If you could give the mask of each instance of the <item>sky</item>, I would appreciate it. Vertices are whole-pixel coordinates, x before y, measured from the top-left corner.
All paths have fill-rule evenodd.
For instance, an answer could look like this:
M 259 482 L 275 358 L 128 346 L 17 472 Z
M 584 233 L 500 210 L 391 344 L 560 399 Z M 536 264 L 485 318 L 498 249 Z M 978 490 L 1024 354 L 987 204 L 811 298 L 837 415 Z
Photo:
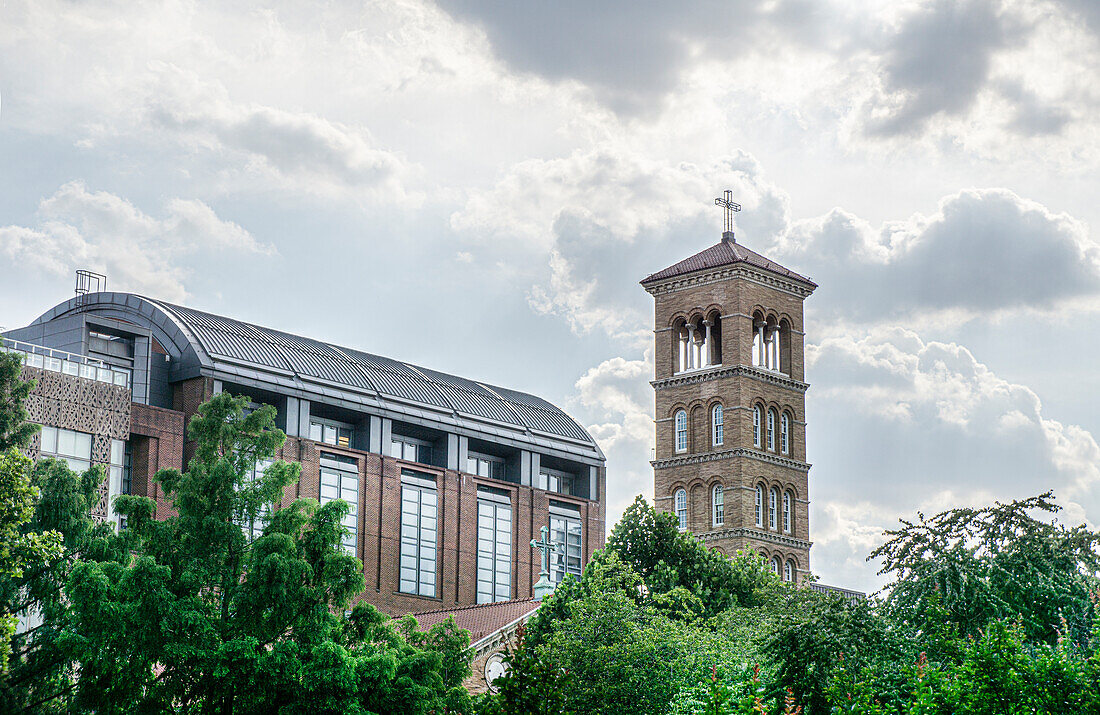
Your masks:
M 1100 238 L 1100 5 L 1093 0 L 738 0 L 661 3 L 441 0 L 246 2 L 5 0 L 0 12 L 0 326 L 19 327 L 71 295 L 77 267 L 105 272 L 110 289 L 133 291 L 532 393 L 560 405 L 588 427 L 607 453 L 609 528 L 638 493 L 652 498 L 652 302 L 638 280 L 718 241 L 723 217 L 712 200 L 728 188 L 745 209 L 736 216 L 737 240 L 821 284 L 806 302 L 811 568 L 823 582 L 871 591 L 884 583 L 867 556 L 899 518 L 1055 491 L 1064 524 L 1100 524 Z

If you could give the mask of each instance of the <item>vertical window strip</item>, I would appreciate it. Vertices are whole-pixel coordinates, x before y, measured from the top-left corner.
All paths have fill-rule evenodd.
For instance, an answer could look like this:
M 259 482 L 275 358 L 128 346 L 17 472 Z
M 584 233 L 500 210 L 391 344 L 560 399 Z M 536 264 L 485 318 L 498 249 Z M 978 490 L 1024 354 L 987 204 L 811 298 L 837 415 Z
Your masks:
M 724 438 L 724 420 L 723 407 L 720 405 L 715 405 L 713 409 L 713 442 L 714 446 L 719 446 L 723 444 Z
M 687 450 L 687 417 L 685 411 L 681 410 L 676 413 L 675 419 L 676 443 L 676 452 L 683 452 Z
M 724 525 L 724 491 L 722 485 L 716 485 L 713 490 L 714 518 L 713 522 L 715 526 Z
M 783 494 L 783 529 L 785 533 L 790 533 L 792 526 L 792 504 L 791 493 L 788 491 Z
M 761 446 L 761 409 L 758 405 L 753 407 L 753 445 L 758 448 Z
M 687 498 L 685 490 L 681 489 L 675 493 L 675 510 L 678 521 L 679 529 L 684 530 L 687 528 Z
M 768 508 L 769 516 L 769 527 L 774 531 L 777 527 L 777 517 L 778 497 L 776 489 L 772 488 L 769 492 L 769 504 Z
M 432 597 L 436 596 L 437 530 L 437 494 L 435 489 L 402 484 L 401 536 L 399 590 L 405 593 Z
M 767 449 L 770 451 L 775 451 L 775 411 L 769 408 L 767 415 Z
M 755 491 L 755 521 L 757 527 L 763 527 L 763 488 L 759 485 L 757 485 Z
M 240 515 L 234 521 L 241 529 L 247 541 L 251 542 L 262 535 L 264 529 L 269 522 L 271 517 L 272 505 L 266 503 L 255 516 Z M 245 483 L 249 485 L 261 480 L 267 469 L 273 462 L 269 460 L 259 460 L 251 470 L 245 476 Z
M 359 477 L 358 471 L 344 470 L 322 465 L 320 469 L 320 503 L 324 504 L 335 499 L 342 499 L 349 504 L 350 509 L 341 522 L 347 530 L 342 542 L 342 546 L 349 555 L 356 556 L 357 552 L 358 497 Z
M 512 510 L 510 505 L 484 500 L 478 500 L 478 564 L 477 603 L 491 603 L 510 599 L 512 526 Z
M 781 417 L 780 427 L 781 429 L 781 450 L 783 454 L 789 454 L 790 448 L 789 431 L 790 433 L 790 420 L 788 415 L 785 411 Z
M 579 519 L 551 514 L 550 519 L 550 532 L 551 542 L 557 544 L 558 548 L 551 554 L 551 578 L 555 584 L 559 583 L 568 575 L 580 576 L 582 572 L 581 564 L 582 546 L 582 527 Z

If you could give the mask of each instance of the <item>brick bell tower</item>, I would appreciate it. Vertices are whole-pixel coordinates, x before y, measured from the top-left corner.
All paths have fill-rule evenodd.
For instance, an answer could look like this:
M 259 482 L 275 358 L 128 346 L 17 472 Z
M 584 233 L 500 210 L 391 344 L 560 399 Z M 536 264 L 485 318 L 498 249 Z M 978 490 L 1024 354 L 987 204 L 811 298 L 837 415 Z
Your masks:
M 656 457 L 653 461 L 656 509 L 677 515 L 681 528 L 690 531 L 727 556 L 748 548 L 759 552 L 785 581 L 800 582 L 809 574 L 808 475 L 810 465 L 806 460 L 803 302 L 818 285 L 735 242 L 732 212 L 740 209 L 728 192 L 715 202 L 726 208 L 726 229 L 720 242 L 640 281 L 655 300 L 655 359 Z

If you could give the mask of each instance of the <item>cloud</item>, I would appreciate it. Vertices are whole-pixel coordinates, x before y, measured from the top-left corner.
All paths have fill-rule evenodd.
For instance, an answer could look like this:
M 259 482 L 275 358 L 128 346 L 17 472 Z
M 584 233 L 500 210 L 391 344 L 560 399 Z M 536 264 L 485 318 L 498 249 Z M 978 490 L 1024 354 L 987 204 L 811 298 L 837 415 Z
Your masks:
M 1100 522 L 1100 447 L 1091 433 L 1079 426 L 1064 424 L 1046 415 L 1038 395 L 1028 387 L 1000 378 L 959 344 L 923 340 L 916 332 L 899 328 L 878 328 L 862 334 L 834 334 L 807 349 L 807 369 L 815 385 L 808 394 L 810 457 L 815 464 L 810 477 L 813 503 L 814 569 L 832 582 L 866 588 L 878 587 L 869 565 L 859 565 L 884 529 L 919 510 L 929 512 L 1019 498 L 1053 489 L 1066 510 L 1063 518 Z
M 536 74 L 554 81 L 573 80 L 592 88 L 603 103 L 624 115 L 651 114 L 659 108 L 663 97 L 674 90 L 683 72 L 704 57 L 730 58 L 795 40 L 805 42 L 817 36 L 819 4 L 802 0 L 780 0 L 770 3 L 699 0 L 677 3 L 579 2 L 557 3 L 495 3 L 482 0 L 439 0 L 440 6 L 457 18 L 482 27 L 498 56 L 516 71 Z
M 912 14 L 889 41 L 884 60 L 884 78 L 889 102 L 895 106 L 887 113 L 875 119 L 869 127 L 873 133 L 884 135 L 913 134 L 923 129 L 928 119 L 938 114 L 956 115 L 967 111 L 989 78 L 993 54 L 1007 45 L 1013 35 L 1007 15 L 998 11 L 998 4 L 992 0 L 938 0 Z
M 653 472 L 648 460 L 653 456 L 655 432 L 651 408 L 653 397 L 648 381 L 653 373 L 653 354 L 647 350 L 641 359 L 611 358 L 588 370 L 576 383 L 577 394 L 573 401 L 577 413 L 588 417 L 587 428 L 603 449 L 610 464 L 616 465 L 612 474 L 610 470 L 607 484 L 608 528 L 617 522 L 623 510 L 639 493 L 653 497 Z
M 791 268 L 810 272 L 821 286 L 809 305 L 822 318 L 852 320 L 892 320 L 904 317 L 921 318 L 921 312 L 961 311 L 966 317 L 1029 309 L 1050 310 L 1073 299 L 1094 298 L 1100 291 L 1100 247 L 1081 222 L 1003 189 L 966 190 L 942 199 L 935 214 L 885 223 L 877 229 L 841 208 L 815 219 L 797 222 L 766 253 Z
M 74 181 L 61 186 L 53 195 L 40 201 L 38 212 L 39 224 L 34 228 L 12 225 L 0 227 L 0 252 L 14 263 L 24 264 L 54 276 L 70 275 L 76 268 L 89 268 L 107 274 L 111 286 L 181 302 L 186 296 L 184 281 L 188 270 L 181 259 L 198 254 L 219 254 L 223 252 L 269 256 L 276 254 L 274 246 L 260 243 L 246 230 L 237 224 L 219 218 L 209 206 L 198 200 L 172 199 L 167 202 L 163 219 L 149 216 L 122 197 L 106 192 L 89 191 L 82 182 Z
M 394 201 L 408 200 L 404 185 L 410 170 L 405 161 L 396 153 L 377 148 L 369 132 L 364 127 L 353 127 L 305 112 L 293 112 L 265 105 L 232 101 L 224 85 L 216 81 L 206 81 L 173 65 L 154 63 L 156 90 L 148 92 L 146 111 L 151 124 L 173 132 L 180 140 L 209 151 L 233 153 L 242 157 L 249 172 L 267 176 L 277 184 L 317 193 L 345 192 L 355 196 Z
M 648 297 L 636 283 L 659 266 L 668 265 L 719 240 L 721 217 L 713 203 L 716 186 L 731 187 L 746 211 L 738 216 L 738 228 L 763 240 L 775 240 L 788 224 L 786 196 L 765 180 L 757 160 L 742 151 L 708 165 L 658 162 L 625 148 L 610 146 L 596 150 L 578 151 L 564 159 L 523 161 L 489 190 L 472 193 L 465 207 L 451 217 L 451 225 L 470 241 L 486 244 L 502 239 L 526 245 L 532 257 L 545 262 L 549 275 L 536 276 L 528 300 L 536 312 L 561 315 L 578 335 L 598 330 L 641 347 L 650 340 Z

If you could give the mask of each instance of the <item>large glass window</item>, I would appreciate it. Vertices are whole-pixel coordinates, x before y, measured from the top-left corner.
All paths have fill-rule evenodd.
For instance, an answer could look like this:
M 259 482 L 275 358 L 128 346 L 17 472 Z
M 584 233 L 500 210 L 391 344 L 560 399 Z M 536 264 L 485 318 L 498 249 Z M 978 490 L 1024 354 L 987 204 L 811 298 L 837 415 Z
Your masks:
M 402 483 L 401 542 L 400 557 L 399 590 L 406 593 L 432 597 L 436 596 L 437 532 L 437 493 L 436 488 Z
M 796 566 L 792 560 L 788 560 L 785 565 L 784 572 L 784 581 L 791 583 L 795 581 Z
M 41 446 L 40 453 L 42 457 L 56 458 L 65 460 L 73 471 L 80 473 L 89 470 L 91 463 L 92 435 L 43 425 L 41 432 Z
M 261 536 L 264 529 L 271 519 L 272 505 L 266 503 L 255 516 L 251 518 L 246 515 L 242 515 L 235 521 L 241 528 L 246 538 L 250 542 Z M 254 468 L 248 472 L 245 478 L 245 484 L 251 484 L 261 480 L 266 471 L 273 463 L 269 460 L 259 460 Z M 322 478 L 322 491 L 324 491 L 324 483 Z M 322 499 L 322 503 L 328 499 Z
M 781 416 L 780 421 L 780 437 L 781 451 L 784 455 L 789 454 L 790 448 L 790 419 L 788 413 L 784 412 Z
M 391 438 L 391 456 L 408 461 L 424 464 L 431 464 L 433 455 L 432 444 L 425 441 L 394 434 Z
M 775 437 L 776 419 L 775 410 L 769 409 L 767 413 L 767 449 L 770 451 L 775 451 Z
M 504 479 L 505 475 L 505 463 L 503 459 L 498 457 L 472 452 L 468 452 L 467 465 L 467 472 L 471 474 L 498 479 Z
M 763 527 L 763 488 L 761 485 L 757 485 L 755 489 L 755 523 L 757 527 Z
M 712 412 L 712 418 L 713 446 L 722 446 L 724 439 L 724 420 L 723 407 L 720 405 L 714 405 Z
M 677 452 L 683 452 L 687 450 L 688 443 L 687 416 L 685 410 L 679 410 L 675 416 L 675 448 Z
M 324 504 L 335 499 L 342 499 L 349 503 L 350 509 L 341 522 L 348 530 L 343 540 L 342 544 L 346 552 L 353 556 L 357 556 L 357 545 L 359 472 L 357 463 L 355 459 L 334 454 L 322 453 L 320 463 L 320 503 Z
M 578 513 L 576 517 L 552 513 L 550 517 L 550 532 L 551 542 L 557 544 L 558 548 L 551 554 L 551 578 L 554 583 L 559 583 L 568 575 L 580 576 L 582 572 L 581 562 L 582 554 L 582 528 Z
M 724 524 L 724 488 L 720 485 L 716 485 L 713 489 L 713 525 L 719 526 Z
M 350 447 L 352 436 L 352 429 L 345 425 L 341 425 L 325 421 L 312 420 L 310 424 L 310 439 L 335 446 L 344 447 Z
M 756 448 L 761 447 L 761 426 L 762 418 L 761 409 L 758 405 L 753 407 L 753 443 Z
M 773 488 L 769 491 L 768 516 L 769 527 L 774 531 L 777 527 L 778 489 Z
M 512 533 L 512 510 L 510 504 L 484 498 L 478 498 L 478 564 L 477 603 L 489 603 L 510 600 Z
M 557 470 L 545 468 L 541 468 L 539 476 L 539 488 L 563 494 L 571 495 L 575 493 L 575 484 L 576 478 L 573 474 Z
M 679 529 L 684 530 L 687 528 L 687 495 L 685 489 L 678 489 L 674 496 L 675 508 L 675 512 L 678 522 Z

